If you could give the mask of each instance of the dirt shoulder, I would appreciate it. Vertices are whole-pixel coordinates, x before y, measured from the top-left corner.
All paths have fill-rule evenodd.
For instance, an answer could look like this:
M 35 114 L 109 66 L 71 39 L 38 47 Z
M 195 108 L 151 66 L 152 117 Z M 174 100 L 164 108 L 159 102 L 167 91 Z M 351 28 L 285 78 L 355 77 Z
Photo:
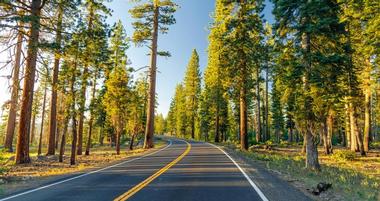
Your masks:
M 76 165 L 70 165 L 70 156 L 65 156 L 62 163 L 58 162 L 58 156 L 31 156 L 32 163 L 28 164 L 18 165 L 9 164 L 9 160 L 3 167 L 3 171 L 0 174 L 0 196 L 9 195 L 21 191 L 64 179 L 94 170 L 109 166 L 136 157 L 155 151 L 167 145 L 166 141 L 159 141 L 154 149 L 150 150 L 146 150 L 138 146 L 135 150 L 127 151 L 122 151 L 120 155 L 116 155 L 114 148 L 108 147 L 98 147 L 94 148 L 89 156 L 81 155 L 77 156 L 77 161 Z M 122 147 L 122 150 L 127 150 L 127 147 Z
M 380 171 L 380 150 L 373 150 L 368 153 L 367 157 L 356 157 L 355 159 L 348 161 L 337 160 L 335 156 L 326 156 L 320 149 L 320 162 L 323 170 L 319 172 L 310 171 L 304 168 L 304 157 L 301 151 L 301 147 L 274 147 L 260 146 L 252 147 L 250 151 L 242 152 L 234 144 L 218 144 L 232 155 L 239 158 L 246 163 L 258 169 L 253 172 L 254 176 L 260 177 L 260 174 L 265 174 L 268 172 L 295 187 L 305 195 L 313 200 L 334 200 L 338 201 L 355 200 L 365 200 L 376 201 L 380 200 L 380 179 L 379 175 Z M 320 182 L 331 183 L 333 187 L 318 195 L 313 195 L 312 192 Z M 343 148 L 337 148 L 334 150 L 339 150 Z M 290 192 L 285 195 L 289 195 Z

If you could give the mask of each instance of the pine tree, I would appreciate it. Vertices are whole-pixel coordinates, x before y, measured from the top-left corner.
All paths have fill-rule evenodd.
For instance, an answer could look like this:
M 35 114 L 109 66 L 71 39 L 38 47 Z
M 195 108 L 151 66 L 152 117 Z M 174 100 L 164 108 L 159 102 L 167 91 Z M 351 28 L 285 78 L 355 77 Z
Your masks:
M 343 67 L 345 65 L 344 44 L 341 43 L 344 31 L 343 27 L 338 18 L 339 8 L 338 4 L 333 1 L 328 0 L 322 1 L 301 1 L 297 2 L 284 0 L 274 0 L 275 5 L 274 12 L 277 20 L 276 24 L 277 34 L 284 41 L 289 35 L 295 41 L 294 45 L 296 54 L 301 55 L 298 62 L 302 68 L 297 67 L 296 76 L 302 102 L 299 106 L 301 118 L 307 122 L 304 126 L 305 133 L 306 155 L 306 167 L 310 169 L 320 170 L 316 141 L 318 127 L 323 128 L 322 124 L 326 124 L 326 118 L 330 109 L 327 107 L 334 102 L 341 93 L 335 93 L 340 90 L 335 81 L 339 78 L 343 76 Z
M 209 130 L 214 130 L 213 135 L 214 142 L 219 142 L 220 138 L 220 133 L 222 114 L 227 114 L 222 110 L 227 110 L 226 103 L 228 84 L 225 84 L 227 75 L 224 69 L 226 63 L 226 59 L 222 52 L 224 40 L 224 35 L 227 29 L 225 20 L 230 14 L 233 8 L 230 4 L 230 6 L 225 6 L 222 0 L 217 0 L 215 7 L 215 12 L 213 17 L 214 21 L 210 29 L 208 53 L 208 63 L 204 75 L 204 88 L 202 94 L 201 113 L 206 115 L 203 120 L 201 116 L 201 127 L 203 130 L 205 138 L 209 139 Z
M 15 158 L 16 164 L 30 163 L 29 150 L 29 136 L 31 121 L 31 116 L 33 97 L 34 82 L 35 78 L 37 58 L 38 47 L 40 32 L 40 27 L 41 9 L 43 8 L 45 1 L 37 0 L 32 0 L 30 6 L 30 22 L 29 39 L 27 47 L 28 48 L 27 52 L 24 82 L 23 90 L 22 95 L 21 108 L 18 133 L 16 152 L 16 156 Z
M 57 2 L 51 2 L 57 7 L 56 14 L 56 23 L 54 27 L 55 29 L 55 37 L 54 46 L 55 44 L 54 57 L 55 55 L 54 62 L 52 80 L 52 87 L 50 109 L 49 133 L 48 142 L 48 148 L 47 155 L 55 155 L 55 146 L 57 139 L 56 140 L 57 120 L 57 98 L 58 80 L 59 68 L 62 51 L 62 44 L 63 34 L 61 33 L 65 31 L 64 24 L 65 26 L 65 18 L 69 18 L 67 17 L 75 14 L 73 13 L 77 10 L 76 8 L 78 5 L 77 0 L 57 0 Z
M 83 131 L 85 114 L 86 96 L 87 88 L 88 84 L 88 80 L 91 76 L 91 67 L 96 68 L 96 61 L 98 53 L 101 49 L 98 48 L 102 45 L 98 44 L 103 42 L 102 37 L 104 34 L 102 29 L 104 25 L 103 21 L 104 21 L 105 16 L 110 15 L 110 11 L 104 4 L 103 0 L 98 1 L 92 0 L 85 0 L 85 6 L 87 10 L 86 23 L 87 23 L 85 45 L 85 55 L 86 55 L 83 59 L 83 63 L 84 67 L 82 72 L 81 81 L 82 79 L 81 93 L 79 101 L 79 114 L 77 152 L 78 156 L 82 154 L 83 138 Z
M 161 134 L 159 135 L 163 135 L 165 133 L 165 129 L 166 125 L 164 124 L 166 124 L 165 119 L 162 114 L 160 114 L 156 116 L 155 119 L 155 129 L 156 133 Z
M 95 58 L 93 65 L 92 75 L 92 79 L 91 100 L 89 108 L 90 114 L 90 118 L 88 124 L 88 131 L 86 147 L 85 155 L 89 155 L 90 151 L 93 129 L 93 124 L 95 116 L 94 111 L 94 105 L 97 101 L 96 93 L 97 91 L 97 80 L 102 77 L 102 73 L 107 75 L 106 80 L 110 71 L 108 70 L 113 68 L 115 62 L 122 64 L 127 64 L 126 59 L 127 60 L 125 51 L 128 46 L 126 37 L 124 29 L 120 21 L 114 27 L 114 34 L 111 38 L 111 43 L 114 47 L 118 46 L 119 50 L 114 53 L 111 49 L 111 51 L 108 50 L 107 36 L 108 30 L 107 25 L 102 22 L 100 22 L 98 26 L 95 27 L 96 37 L 97 43 L 94 44 L 96 51 L 93 53 Z M 111 65 L 112 67 L 105 68 L 103 67 L 109 65 L 109 57 L 113 52 L 118 59 L 112 60 Z
M 236 12 L 231 14 L 232 16 L 227 23 L 228 30 L 227 30 L 223 48 L 225 56 L 230 63 L 228 63 L 227 68 L 231 80 L 237 80 L 237 82 L 232 83 L 232 88 L 239 97 L 240 121 L 240 139 L 241 149 L 246 150 L 248 149 L 248 109 L 249 101 L 248 99 L 252 73 L 255 72 L 256 76 L 256 85 L 257 107 L 260 108 L 259 74 L 260 76 L 261 54 L 264 49 L 262 45 L 263 35 L 263 23 L 260 14 L 263 8 L 263 1 L 237 1 L 235 2 L 228 2 L 227 5 L 232 6 L 236 8 Z M 259 123 L 257 136 L 261 136 L 261 125 Z M 257 118 L 260 123 L 260 111 L 258 108 Z
M 126 63 L 122 63 L 113 69 L 108 80 L 107 79 L 106 84 L 107 90 L 104 97 L 103 103 L 106 109 L 108 117 L 109 117 L 115 129 L 116 133 L 116 152 L 119 156 L 120 152 L 120 139 L 124 129 L 126 122 L 128 111 L 128 105 L 129 101 L 128 98 L 130 95 L 129 76 L 125 67 Z
M 12 78 L 11 104 L 10 107 L 7 121 L 7 125 L 6 136 L 4 146 L 5 150 L 9 152 L 13 152 L 13 148 L 12 144 L 13 142 L 16 124 L 17 108 L 18 104 L 19 92 L 19 87 L 20 89 L 19 82 L 20 70 L 21 64 L 22 42 L 24 34 L 22 33 L 24 32 L 23 27 L 22 29 L 24 23 L 23 22 L 19 22 L 20 29 L 18 32 L 17 38 L 17 42 L 15 56 L 14 66 Z
M 280 137 L 284 127 L 284 122 L 283 111 L 282 113 L 283 108 L 281 104 L 281 95 L 277 85 L 278 85 L 277 81 L 275 79 L 272 88 L 272 95 L 271 93 L 272 101 L 272 105 L 271 109 L 272 117 L 272 125 L 274 129 L 275 139 L 275 140 L 278 144 L 280 141 Z
M 186 130 L 187 124 L 186 111 L 186 96 L 183 84 L 181 83 L 176 86 L 174 98 L 174 106 L 175 124 L 175 132 L 177 137 L 186 138 Z
M 199 99 L 201 87 L 201 80 L 199 66 L 199 56 L 196 50 L 194 49 L 192 53 L 191 58 L 188 65 L 187 70 L 185 74 L 184 85 L 185 94 L 186 98 L 186 118 L 188 121 L 188 127 L 190 128 L 191 134 L 191 138 L 195 140 L 195 127 L 196 121 L 199 102 Z
M 148 3 L 142 4 L 137 6 L 129 11 L 134 19 L 138 19 L 133 24 L 135 31 L 133 35 L 133 40 L 136 44 L 143 45 L 150 41 L 151 41 L 150 50 L 151 48 L 151 60 L 149 72 L 149 94 L 147 110 L 147 118 L 144 144 L 144 148 L 148 149 L 154 147 L 153 139 L 154 129 L 155 101 L 156 91 L 156 87 L 157 55 L 162 56 L 170 56 L 169 52 L 161 52 L 157 51 L 158 37 L 158 32 L 164 33 L 168 33 L 168 26 L 173 24 L 176 22 L 173 13 L 176 11 L 177 5 L 170 0 L 149 0 Z

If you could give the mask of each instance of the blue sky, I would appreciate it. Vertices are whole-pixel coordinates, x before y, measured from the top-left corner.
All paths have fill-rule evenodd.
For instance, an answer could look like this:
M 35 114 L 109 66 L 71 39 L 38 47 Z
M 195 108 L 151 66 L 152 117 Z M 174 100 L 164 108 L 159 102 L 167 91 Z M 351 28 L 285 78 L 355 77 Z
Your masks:
M 177 23 L 171 26 L 168 34 L 159 36 L 159 42 L 158 46 L 160 50 L 171 51 L 172 57 L 168 58 L 158 58 L 158 64 L 157 87 L 158 101 L 159 105 L 156 112 L 166 115 L 168 111 L 171 99 L 173 95 L 176 84 L 182 81 L 192 49 L 196 48 L 200 56 L 200 65 L 202 73 L 207 64 L 208 27 L 212 21 L 211 16 L 215 4 L 214 0 L 174 0 L 180 7 L 175 16 Z M 128 35 L 131 36 L 133 32 L 131 25 L 133 20 L 129 15 L 128 10 L 135 5 L 127 0 L 115 0 L 107 5 L 114 11 L 112 16 L 108 20 L 111 24 L 120 19 L 124 25 Z M 136 47 L 133 44 L 127 53 L 131 61 L 134 68 L 140 68 L 149 64 L 149 57 L 145 55 L 148 53 L 148 49 Z M 272 8 L 270 3 L 266 2 L 267 5 L 264 11 L 265 18 L 270 22 L 274 22 L 271 13 Z

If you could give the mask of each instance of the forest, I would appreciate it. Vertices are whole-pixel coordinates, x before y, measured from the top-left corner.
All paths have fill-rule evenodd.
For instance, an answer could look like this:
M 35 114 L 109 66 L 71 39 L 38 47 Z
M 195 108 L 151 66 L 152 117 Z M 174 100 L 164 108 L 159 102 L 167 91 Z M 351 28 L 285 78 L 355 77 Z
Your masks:
M 380 2 L 372 0 L 271 0 L 275 21 L 272 25 L 263 18 L 264 0 L 216 0 L 209 29 L 207 56 L 207 64 L 203 73 L 198 51 L 194 49 L 188 59 L 188 65 L 182 82 L 177 84 L 168 114 L 157 114 L 156 87 L 157 60 L 163 57 L 170 59 L 171 53 L 158 50 L 159 36 L 170 32 L 170 26 L 176 23 L 175 12 L 181 7 L 169 0 L 130 1 L 135 5 L 130 11 L 134 34 L 128 37 L 120 19 L 116 24 L 108 24 L 106 20 L 112 15 L 112 10 L 107 7 L 108 0 L 1 0 L 0 5 L 0 23 L 1 71 L 9 81 L 10 97 L 1 108 L 0 142 L 3 152 L 15 153 L 14 164 L 34 163 L 30 156 L 31 147 L 37 148 L 37 155 L 58 155 L 59 162 L 64 162 L 64 156 L 69 154 L 71 166 L 76 164 L 78 155 L 90 155 L 93 146 L 112 146 L 117 155 L 124 151 L 120 147 L 128 145 L 130 150 L 139 145 L 146 149 L 154 148 L 154 135 L 165 135 L 220 144 L 233 144 L 243 151 L 254 152 L 262 146 L 269 148 L 286 144 L 291 147 L 300 147 L 304 167 L 311 171 L 321 171 L 320 155 L 339 154 L 363 158 L 380 148 Z M 150 58 L 148 67 L 134 68 L 126 52 L 132 45 L 141 48 L 145 47 Z
M 269 144 L 286 142 L 304 145 L 302 152 L 306 154 L 306 168 L 320 170 L 317 147 L 322 146 L 325 154 L 333 154 L 333 145 L 344 147 L 363 156 L 371 149 L 379 145 L 380 102 L 379 98 L 380 88 L 379 47 L 380 43 L 379 2 L 373 1 L 297 1 L 277 0 L 271 1 L 274 5 L 273 13 L 277 21 L 272 26 L 266 22 L 261 14 L 264 7 L 263 1 L 226 1 L 217 1 L 209 36 L 208 63 L 204 74 L 200 73 L 199 58 L 195 49 L 191 56 L 183 82 L 177 85 L 166 121 L 166 132 L 181 137 L 216 142 L 237 142 L 242 150 L 247 150 L 251 145 L 263 143 Z
M 76 155 L 89 155 L 93 144 L 103 144 L 106 139 L 116 149 L 116 153 L 120 154 L 120 144 L 126 142 L 128 134 L 130 149 L 132 149 L 135 138 L 144 136 L 145 129 L 150 133 L 146 139 L 146 148 L 153 147 L 153 131 L 155 96 L 155 89 L 152 85 L 155 79 L 155 64 L 157 56 L 171 56 L 166 52 L 157 52 L 157 33 L 166 34 L 169 25 L 176 23 L 173 14 L 178 6 L 170 1 L 156 1 L 148 3 L 141 3 L 129 11 L 135 20 L 133 24 L 135 31 L 132 37 L 128 37 L 120 20 L 113 25 L 107 24 L 106 19 L 112 12 L 102 0 L 71 1 L 61 0 L 37 0 L 29 1 L 1 1 L 1 38 L 3 53 L 10 52 L 3 64 L 3 69 L 11 67 L 11 97 L 3 106 L 1 134 L 5 152 L 16 152 L 15 164 L 30 163 L 29 145 L 38 146 L 38 154 L 54 155 L 59 153 L 59 159 L 62 163 L 66 145 L 71 144 L 70 164 L 76 164 Z M 131 74 L 140 70 L 132 68 L 126 52 L 132 42 L 138 46 L 147 46 L 151 49 L 152 63 L 150 70 L 135 78 Z M 37 118 L 41 120 L 38 129 L 36 122 Z M 47 148 L 46 153 L 42 153 L 43 147 Z

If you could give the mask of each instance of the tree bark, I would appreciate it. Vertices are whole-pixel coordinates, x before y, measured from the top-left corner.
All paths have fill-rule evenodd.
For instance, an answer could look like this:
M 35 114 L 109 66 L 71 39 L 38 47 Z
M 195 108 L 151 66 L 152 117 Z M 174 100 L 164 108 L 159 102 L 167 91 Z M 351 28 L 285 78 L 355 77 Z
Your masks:
M 328 130 L 326 121 L 325 121 L 321 123 L 321 132 L 323 140 L 323 145 L 325 154 L 330 154 L 330 150 L 327 137 L 328 134 L 327 133 L 328 131 L 326 130 Z
M 305 132 L 306 138 L 306 168 L 314 170 L 320 170 L 320 166 L 318 158 L 318 152 L 315 137 L 313 132 L 314 122 L 314 115 L 311 109 L 313 100 L 309 93 L 310 91 L 310 86 L 309 81 L 311 74 L 312 69 L 311 52 L 311 37 L 309 32 L 303 34 L 302 39 L 302 46 L 305 51 L 304 60 L 305 64 L 304 87 L 305 94 L 306 122 L 306 134 Z M 306 23 L 308 23 L 310 19 L 306 19 Z
M 56 43 L 59 47 L 55 52 L 55 57 L 53 70 L 52 85 L 51 99 L 50 110 L 50 119 L 48 145 L 47 155 L 54 155 L 55 153 L 56 142 L 57 118 L 57 93 L 58 75 L 59 71 L 60 55 L 60 49 L 62 37 L 62 24 L 63 12 L 62 3 L 59 3 L 57 13 L 58 11 L 57 24 L 56 37 L 55 41 Z
M 70 163 L 71 165 L 75 165 L 76 161 L 76 150 L 77 134 L 77 130 L 76 126 L 77 128 L 76 116 L 76 112 L 72 112 L 75 113 L 72 116 L 72 139 L 71 152 Z M 76 109 L 74 108 L 73 108 L 74 110 Z
M 371 132 L 371 84 L 370 86 L 371 78 L 370 74 L 371 72 L 371 65 L 369 61 L 366 63 L 368 63 L 366 68 L 365 77 L 366 80 L 364 92 L 365 97 L 364 106 L 365 110 L 364 125 L 364 151 L 367 152 L 369 151 L 369 144 Z
M 21 60 L 22 46 L 23 32 L 21 29 L 18 33 L 15 57 L 15 61 L 12 78 L 11 104 L 10 107 L 7 124 L 6 135 L 5 141 L 4 148 L 7 152 L 13 152 L 13 147 L 12 145 L 16 126 L 16 122 L 17 110 L 19 91 L 20 85 L 19 81 L 20 71 Z M 20 30 L 23 25 L 23 23 L 19 23 L 20 27 Z
M 265 140 L 269 140 L 270 139 L 270 135 L 269 118 L 269 65 L 267 62 L 266 66 L 266 70 L 265 87 Z
M 35 135 L 35 126 L 36 114 L 33 114 L 32 117 L 32 123 L 31 127 L 30 142 L 28 143 L 33 144 L 34 139 Z
M 74 63 L 75 62 L 73 70 L 71 77 L 70 89 L 71 93 L 71 109 L 72 129 L 72 137 L 71 150 L 70 163 L 71 165 L 75 165 L 76 161 L 76 153 L 77 133 L 77 123 L 76 116 L 77 114 L 75 106 L 76 104 L 75 81 L 76 83 L 76 73 L 75 73 L 77 69 L 77 55 L 76 55 Z M 79 48 L 76 50 L 79 51 Z
M 101 127 L 99 131 L 99 142 L 100 146 L 103 146 L 104 142 L 104 140 L 103 129 L 105 128 Z
M 37 55 L 38 49 L 39 40 L 40 24 L 40 15 L 42 7 L 41 0 L 32 0 L 30 9 L 31 21 L 31 26 L 29 34 L 28 48 L 27 53 L 23 90 L 21 106 L 21 112 L 18 133 L 16 152 L 15 160 L 16 164 L 30 163 L 29 150 L 29 137 L 32 108 L 33 99 L 36 68 Z
M 293 130 L 292 126 L 289 126 L 288 129 L 288 142 L 293 142 Z
M 359 130 L 358 121 L 358 115 L 356 111 L 356 106 L 352 103 L 350 103 L 350 107 L 351 109 L 350 113 L 351 125 L 352 130 L 350 131 L 353 133 L 352 138 L 353 136 L 352 143 L 354 142 L 357 147 L 359 150 L 362 156 L 365 156 L 366 154 L 364 150 L 364 146 L 362 136 Z M 355 146 L 350 149 L 353 150 L 355 147 L 355 151 L 357 151 Z
M 38 155 L 41 155 L 42 151 L 42 138 L 44 126 L 45 114 L 46 101 L 47 87 L 47 83 L 45 83 L 44 93 L 42 109 L 41 123 L 40 130 L 39 140 L 38 151 Z
M 63 162 L 63 158 L 65 150 L 66 142 L 66 135 L 67 133 L 69 120 L 70 116 L 68 115 L 69 113 L 69 109 L 68 109 L 67 113 L 66 112 L 67 116 L 66 118 L 65 116 L 64 125 L 64 126 L 62 134 L 61 142 L 60 147 L 59 158 L 59 162 Z M 70 108 L 72 107 L 68 106 L 68 108 Z
M 242 86 L 240 90 L 240 130 L 240 135 L 241 149 L 244 150 L 248 150 L 248 142 L 247 123 L 247 111 L 246 94 L 246 90 L 245 86 Z
M 359 151 L 359 148 L 358 143 L 356 138 L 357 132 L 359 132 L 358 128 L 356 127 L 359 126 L 355 123 L 356 121 L 356 117 L 354 113 L 353 103 L 349 103 L 349 109 L 350 127 L 350 137 L 351 145 L 350 147 L 351 151 Z
M 116 127 L 116 154 L 119 155 L 120 155 L 120 141 L 122 129 L 121 121 L 122 120 L 118 119 L 118 125 Z
M 192 114 L 191 121 L 191 138 L 194 139 L 195 139 L 195 117 L 193 112 L 190 114 Z M 195 108 L 194 105 L 193 108 Z M 193 101 L 194 103 L 194 100 Z
M 240 67 L 241 79 L 239 96 L 240 112 L 240 139 L 241 149 L 244 150 L 248 150 L 248 121 L 247 116 L 248 118 L 247 105 L 247 81 L 246 76 L 248 76 L 247 73 L 246 64 L 243 60 Z
M 256 121 L 257 119 L 256 136 L 256 140 L 257 142 L 261 142 L 262 140 L 261 135 L 262 137 L 261 128 L 261 120 L 260 118 L 261 114 L 260 97 L 260 80 L 259 82 L 260 75 L 260 71 L 258 67 L 256 69 L 256 80 L 257 78 L 256 85 L 256 99 L 257 107 L 257 111 L 256 115 L 257 115 Z
M 350 112 L 348 103 L 345 103 L 345 132 L 346 142 L 346 146 L 347 148 L 351 148 L 351 134 L 350 117 Z
M 92 107 L 90 111 L 89 129 L 87 141 L 86 146 L 85 156 L 86 155 L 88 156 L 90 153 L 91 144 L 91 140 L 93 129 L 93 121 L 94 117 L 93 110 L 93 105 L 90 107 Z M 94 76 L 93 82 L 92 93 L 92 99 L 91 99 L 94 103 L 96 92 L 96 87 L 97 71 Z
M 325 153 L 329 154 L 333 153 L 332 140 L 333 131 L 334 127 L 333 123 L 334 123 L 333 111 L 330 110 L 326 121 L 328 122 L 326 122 L 327 130 L 327 136 L 326 141 L 327 141 L 326 143 L 328 152 Z
M 318 153 L 317 146 L 316 144 L 314 135 L 310 127 L 308 127 L 306 135 L 306 168 L 312 169 L 315 170 L 320 170 L 320 165 L 318 159 Z
M 159 8 L 158 1 L 155 0 L 154 3 L 153 29 L 152 36 L 152 46 L 151 55 L 150 76 L 148 102 L 147 117 L 145 133 L 144 146 L 145 149 L 153 148 L 154 147 L 154 143 L 153 139 L 154 135 L 154 117 L 155 105 L 156 77 L 156 73 L 157 65 L 156 67 L 157 57 L 157 44 L 158 38 L 159 12 Z
M 304 131 L 303 136 L 303 144 L 302 148 L 301 153 L 305 154 L 306 153 L 306 149 L 307 143 L 306 133 Z
M 220 124 L 220 119 L 219 112 L 220 114 L 219 110 L 220 111 L 219 105 L 219 101 L 218 99 L 217 108 L 216 114 L 215 125 L 215 137 L 214 142 L 220 142 L 220 138 L 219 133 L 220 135 L 220 128 L 219 130 L 220 125 L 219 122 Z M 219 96 L 218 94 L 218 98 L 219 100 Z
M 83 76 L 81 92 L 80 98 L 81 96 L 80 106 L 79 113 L 80 111 L 79 118 L 78 132 L 77 147 L 77 155 L 82 155 L 83 137 L 84 118 L 85 107 L 86 97 L 87 83 L 87 79 L 84 77 L 87 77 L 88 71 L 88 67 L 85 67 L 84 71 L 83 72 Z
M 138 135 L 136 134 L 132 134 L 130 141 L 130 144 L 129 149 L 132 150 L 133 150 L 134 141 L 135 135 Z

